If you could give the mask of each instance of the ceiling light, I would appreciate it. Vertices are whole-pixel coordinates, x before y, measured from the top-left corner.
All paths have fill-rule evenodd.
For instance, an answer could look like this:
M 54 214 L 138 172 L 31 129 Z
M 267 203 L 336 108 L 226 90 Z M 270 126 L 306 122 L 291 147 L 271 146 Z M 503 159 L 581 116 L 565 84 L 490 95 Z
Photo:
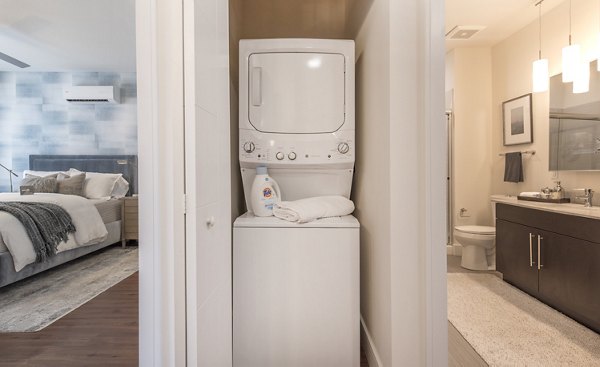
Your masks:
M 548 90 L 549 86 L 548 60 L 541 57 L 542 33 L 542 24 L 541 7 L 543 0 L 541 0 L 535 5 L 539 7 L 539 41 L 538 60 L 534 61 L 533 64 L 532 76 L 533 88 L 532 88 L 534 93 L 544 92 Z
M 571 82 L 573 81 L 578 68 L 580 67 L 580 46 L 577 44 L 573 45 L 571 42 L 572 38 L 571 34 L 572 10 L 571 0 L 569 0 L 569 46 L 562 48 L 562 82 Z

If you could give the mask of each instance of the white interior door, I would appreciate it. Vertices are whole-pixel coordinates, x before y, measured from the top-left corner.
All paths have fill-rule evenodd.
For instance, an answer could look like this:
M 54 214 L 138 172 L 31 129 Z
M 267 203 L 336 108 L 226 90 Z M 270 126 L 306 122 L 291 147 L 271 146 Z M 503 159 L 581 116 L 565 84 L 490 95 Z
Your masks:
M 209 0 L 200 1 L 184 0 L 184 42 L 185 110 L 186 224 L 187 366 L 232 367 L 231 255 L 231 208 L 229 102 L 228 7 L 227 1 Z

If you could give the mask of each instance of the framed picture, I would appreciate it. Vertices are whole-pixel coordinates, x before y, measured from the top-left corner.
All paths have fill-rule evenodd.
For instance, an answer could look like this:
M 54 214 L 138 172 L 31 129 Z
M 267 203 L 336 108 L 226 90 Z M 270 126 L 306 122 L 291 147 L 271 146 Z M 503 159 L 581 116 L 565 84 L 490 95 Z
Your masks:
M 531 93 L 503 102 L 503 135 L 504 146 L 533 143 L 532 121 L 532 95 Z

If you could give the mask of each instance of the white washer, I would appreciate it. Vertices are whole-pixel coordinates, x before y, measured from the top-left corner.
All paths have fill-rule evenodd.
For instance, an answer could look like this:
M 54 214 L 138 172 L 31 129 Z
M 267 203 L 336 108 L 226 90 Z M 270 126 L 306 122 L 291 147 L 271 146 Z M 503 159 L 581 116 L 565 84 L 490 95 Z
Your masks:
M 300 225 L 272 217 L 262 218 L 246 213 L 234 222 L 233 247 L 233 367 L 358 367 L 360 363 L 359 256 L 359 222 L 352 216 L 327 218 Z M 354 42 L 342 40 L 292 39 L 240 40 L 240 72 L 239 159 L 247 207 L 250 208 L 250 193 L 257 166 L 267 166 L 269 175 L 278 182 L 284 201 L 326 195 L 350 197 L 355 157 L 354 82 Z
M 254 217 L 250 213 L 236 219 L 234 228 L 233 273 L 234 294 L 233 301 L 233 323 L 234 367 L 245 367 L 336 367 L 359 366 L 360 360 L 359 349 L 359 222 L 352 216 L 323 219 L 300 225 L 280 220 L 274 217 Z

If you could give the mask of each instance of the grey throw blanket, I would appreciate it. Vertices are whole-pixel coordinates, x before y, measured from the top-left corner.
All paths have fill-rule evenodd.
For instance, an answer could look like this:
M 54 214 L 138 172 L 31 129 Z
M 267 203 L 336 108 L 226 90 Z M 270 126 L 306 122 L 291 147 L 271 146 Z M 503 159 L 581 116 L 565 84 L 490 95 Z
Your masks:
M 60 241 L 68 241 L 68 234 L 77 231 L 68 212 L 58 205 L 46 203 L 16 202 L 2 202 L 0 205 L 0 210 L 8 213 L 14 216 L 23 224 L 36 252 L 36 262 L 42 262 L 56 254 L 56 249 Z

